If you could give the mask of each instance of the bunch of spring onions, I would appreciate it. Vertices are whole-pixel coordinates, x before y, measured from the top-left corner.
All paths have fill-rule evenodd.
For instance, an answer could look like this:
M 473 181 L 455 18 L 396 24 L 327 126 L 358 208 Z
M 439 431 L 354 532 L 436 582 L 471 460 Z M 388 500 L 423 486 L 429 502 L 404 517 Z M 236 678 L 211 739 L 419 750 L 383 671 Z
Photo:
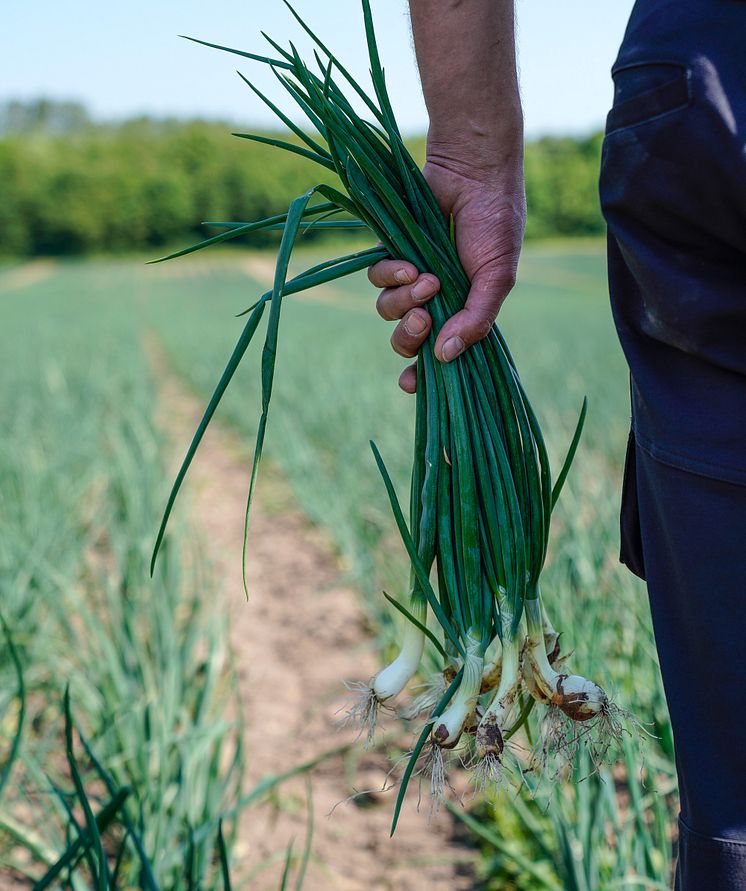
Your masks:
M 372 446 L 411 565 L 407 603 L 392 602 L 408 619 L 399 655 L 367 683 L 356 685 L 360 699 L 350 708 L 350 716 L 361 721 L 371 739 L 379 707 L 390 703 L 417 674 L 428 639 L 443 659 L 443 673 L 417 703 L 430 713 L 403 775 L 394 821 L 417 760 L 426 744 L 436 793 L 442 773 L 443 751 L 468 742 L 481 780 L 499 777 L 507 739 L 522 724 L 536 701 L 549 709 L 543 751 L 566 747 L 583 736 L 578 727 L 615 728 L 615 712 L 602 688 L 588 679 L 553 668 L 559 654 L 559 636 L 548 620 L 538 584 L 546 556 L 551 514 L 577 448 L 585 415 L 585 403 L 562 470 L 552 487 L 548 458 L 540 428 L 499 328 L 452 363 L 442 364 L 434 359 L 434 341 L 444 321 L 463 307 L 470 285 L 455 250 L 450 221 L 445 219 L 426 181 L 404 145 L 392 111 L 374 35 L 369 0 L 361 0 L 375 97 L 370 97 L 294 11 L 293 15 L 317 46 L 315 71 L 304 63 L 291 43 L 287 50 L 265 35 L 275 54 L 271 57 L 205 44 L 268 65 L 282 87 L 306 115 L 315 132 L 305 132 L 249 82 L 245 81 L 297 138 L 297 143 L 248 134 L 236 134 L 298 154 L 337 174 L 341 188 L 318 184 L 294 200 L 286 213 L 256 222 L 218 224 L 224 231 L 165 260 L 259 230 L 282 229 L 273 285 L 248 311 L 249 317 L 194 437 L 173 487 L 156 543 L 154 561 L 180 485 L 209 422 L 267 309 L 269 315 L 262 356 L 262 407 L 249 489 L 246 527 L 267 424 L 282 310 L 287 296 L 358 271 L 386 257 L 404 259 L 439 278 L 442 290 L 429 303 L 434 325 L 417 363 L 416 423 L 408 525 L 380 453 Z M 288 280 L 288 266 L 296 237 L 305 229 L 369 228 L 381 245 L 323 262 Z M 357 114 L 347 94 L 365 106 L 367 120 Z

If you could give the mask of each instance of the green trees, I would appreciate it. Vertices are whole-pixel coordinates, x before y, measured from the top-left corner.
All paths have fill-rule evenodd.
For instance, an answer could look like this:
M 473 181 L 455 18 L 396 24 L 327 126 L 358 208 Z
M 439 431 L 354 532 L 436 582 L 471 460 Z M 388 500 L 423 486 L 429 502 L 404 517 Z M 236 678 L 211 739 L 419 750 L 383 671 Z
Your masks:
M 199 225 L 206 220 L 249 220 L 264 217 L 283 207 L 320 173 L 309 170 L 310 161 L 231 136 L 228 123 L 134 120 L 115 125 L 91 124 L 83 108 L 73 105 L 40 102 L 27 106 L 12 102 L 0 110 L 0 254 L 16 256 L 80 254 L 134 250 L 147 252 L 197 239 L 206 231 Z M 527 193 L 529 210 L 528 237 L 600 234 L 603 230 L 596 189 L 601 136 L 582 139 L 549 137 L 528 144 L 526 156 Z M 412 140 L 415 157 L 424 155 L 424 140 Z M 273 236 L 254 236 L 253 244 L 260 244 Z
M 525 159 L 526 187 L 528 208 L 527 237 L 594 235 L 605 232 L 597 194 L 597 184 L 602 138 L 602 134 L 598 133 L 585 138 L 545 137 L 527 145 Z

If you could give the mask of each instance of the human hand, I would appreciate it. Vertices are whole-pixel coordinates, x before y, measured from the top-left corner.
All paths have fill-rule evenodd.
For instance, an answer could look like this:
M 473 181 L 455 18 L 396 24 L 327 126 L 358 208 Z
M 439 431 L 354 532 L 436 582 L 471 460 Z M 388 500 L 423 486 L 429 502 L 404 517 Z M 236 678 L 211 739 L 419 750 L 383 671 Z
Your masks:
M 514 152 L 497 166 L 487 169 L 461 161 L 452 151 L 440 150 L 429 144 L 428 159 L 423 172 L 445 215 L 453 214 L 457 251 L 472 284 L 464 308 L 446 321 L 436 339 L 435 354 L 440 361 L 449 362 L 487 335 L 501 306 L 514 284 L 525 223 L 525 202 L 521 152 Z M 384 320 L 400 320 L 391 337 L 392 348 L 403 357 L 413 358 L 430 332 L 432 321 L 423 305 L 437 293 L 440 287 L 438 279 L 429 272 L 419 274 L 414 264 L 396 260 L 383 260 L 369 269 L 368 277 L 372 284 L 383 289 L 377 301 L 377 310 Z M 416 387 L 416 365 L 409 365 L 399 379 L 400 388 L 414 394 Z

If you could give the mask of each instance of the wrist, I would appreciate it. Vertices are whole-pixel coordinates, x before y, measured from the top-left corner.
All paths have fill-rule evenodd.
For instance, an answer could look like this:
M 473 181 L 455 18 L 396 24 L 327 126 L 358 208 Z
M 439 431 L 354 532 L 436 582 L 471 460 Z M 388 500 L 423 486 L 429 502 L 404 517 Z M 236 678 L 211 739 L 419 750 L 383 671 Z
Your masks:
M 469 121 L 450 121 L 440 126 L 437 121 L 432 121 L 427 135 L 426 156 L 428 163 L 449 169 L 462 176 L 482 182 L 503 179 L 507 170 L 514 174 L 517 168 L 522 168 L 524 147 L 522 114 L 520 104 L 496 120 L 488 123 Z

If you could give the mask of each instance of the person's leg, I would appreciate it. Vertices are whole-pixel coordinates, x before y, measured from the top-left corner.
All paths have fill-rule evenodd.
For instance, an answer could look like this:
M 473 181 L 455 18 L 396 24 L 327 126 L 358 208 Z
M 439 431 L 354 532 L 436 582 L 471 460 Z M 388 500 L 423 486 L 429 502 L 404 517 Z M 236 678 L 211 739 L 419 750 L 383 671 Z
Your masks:
M 681 802 L 680 855 L 676 879 L 679 891 L 745 891 L 746 883 L 746 631 L 746 80 L 743 75 L 743 35 L 746 31 L 746 3 L 729 0 L 638 0 L 614 70 L 615 102 L 607 123 L 602 162 L 601 199 L 609 230 L 609 284 L 616 326 L 631 370 L 633 417 L 622 504 L 622 561 L 647 581 L 661 666 L 673 728 Z
M 636 476 L 643 555 L 659 657 L 675 739 L 681 800 L 679 886 L 684 891 L 728 891 L 746 888 L 746 685 L 743 678 L 746 655 L 746 486 L 715 480 L 659 462 L 637 445 Z

